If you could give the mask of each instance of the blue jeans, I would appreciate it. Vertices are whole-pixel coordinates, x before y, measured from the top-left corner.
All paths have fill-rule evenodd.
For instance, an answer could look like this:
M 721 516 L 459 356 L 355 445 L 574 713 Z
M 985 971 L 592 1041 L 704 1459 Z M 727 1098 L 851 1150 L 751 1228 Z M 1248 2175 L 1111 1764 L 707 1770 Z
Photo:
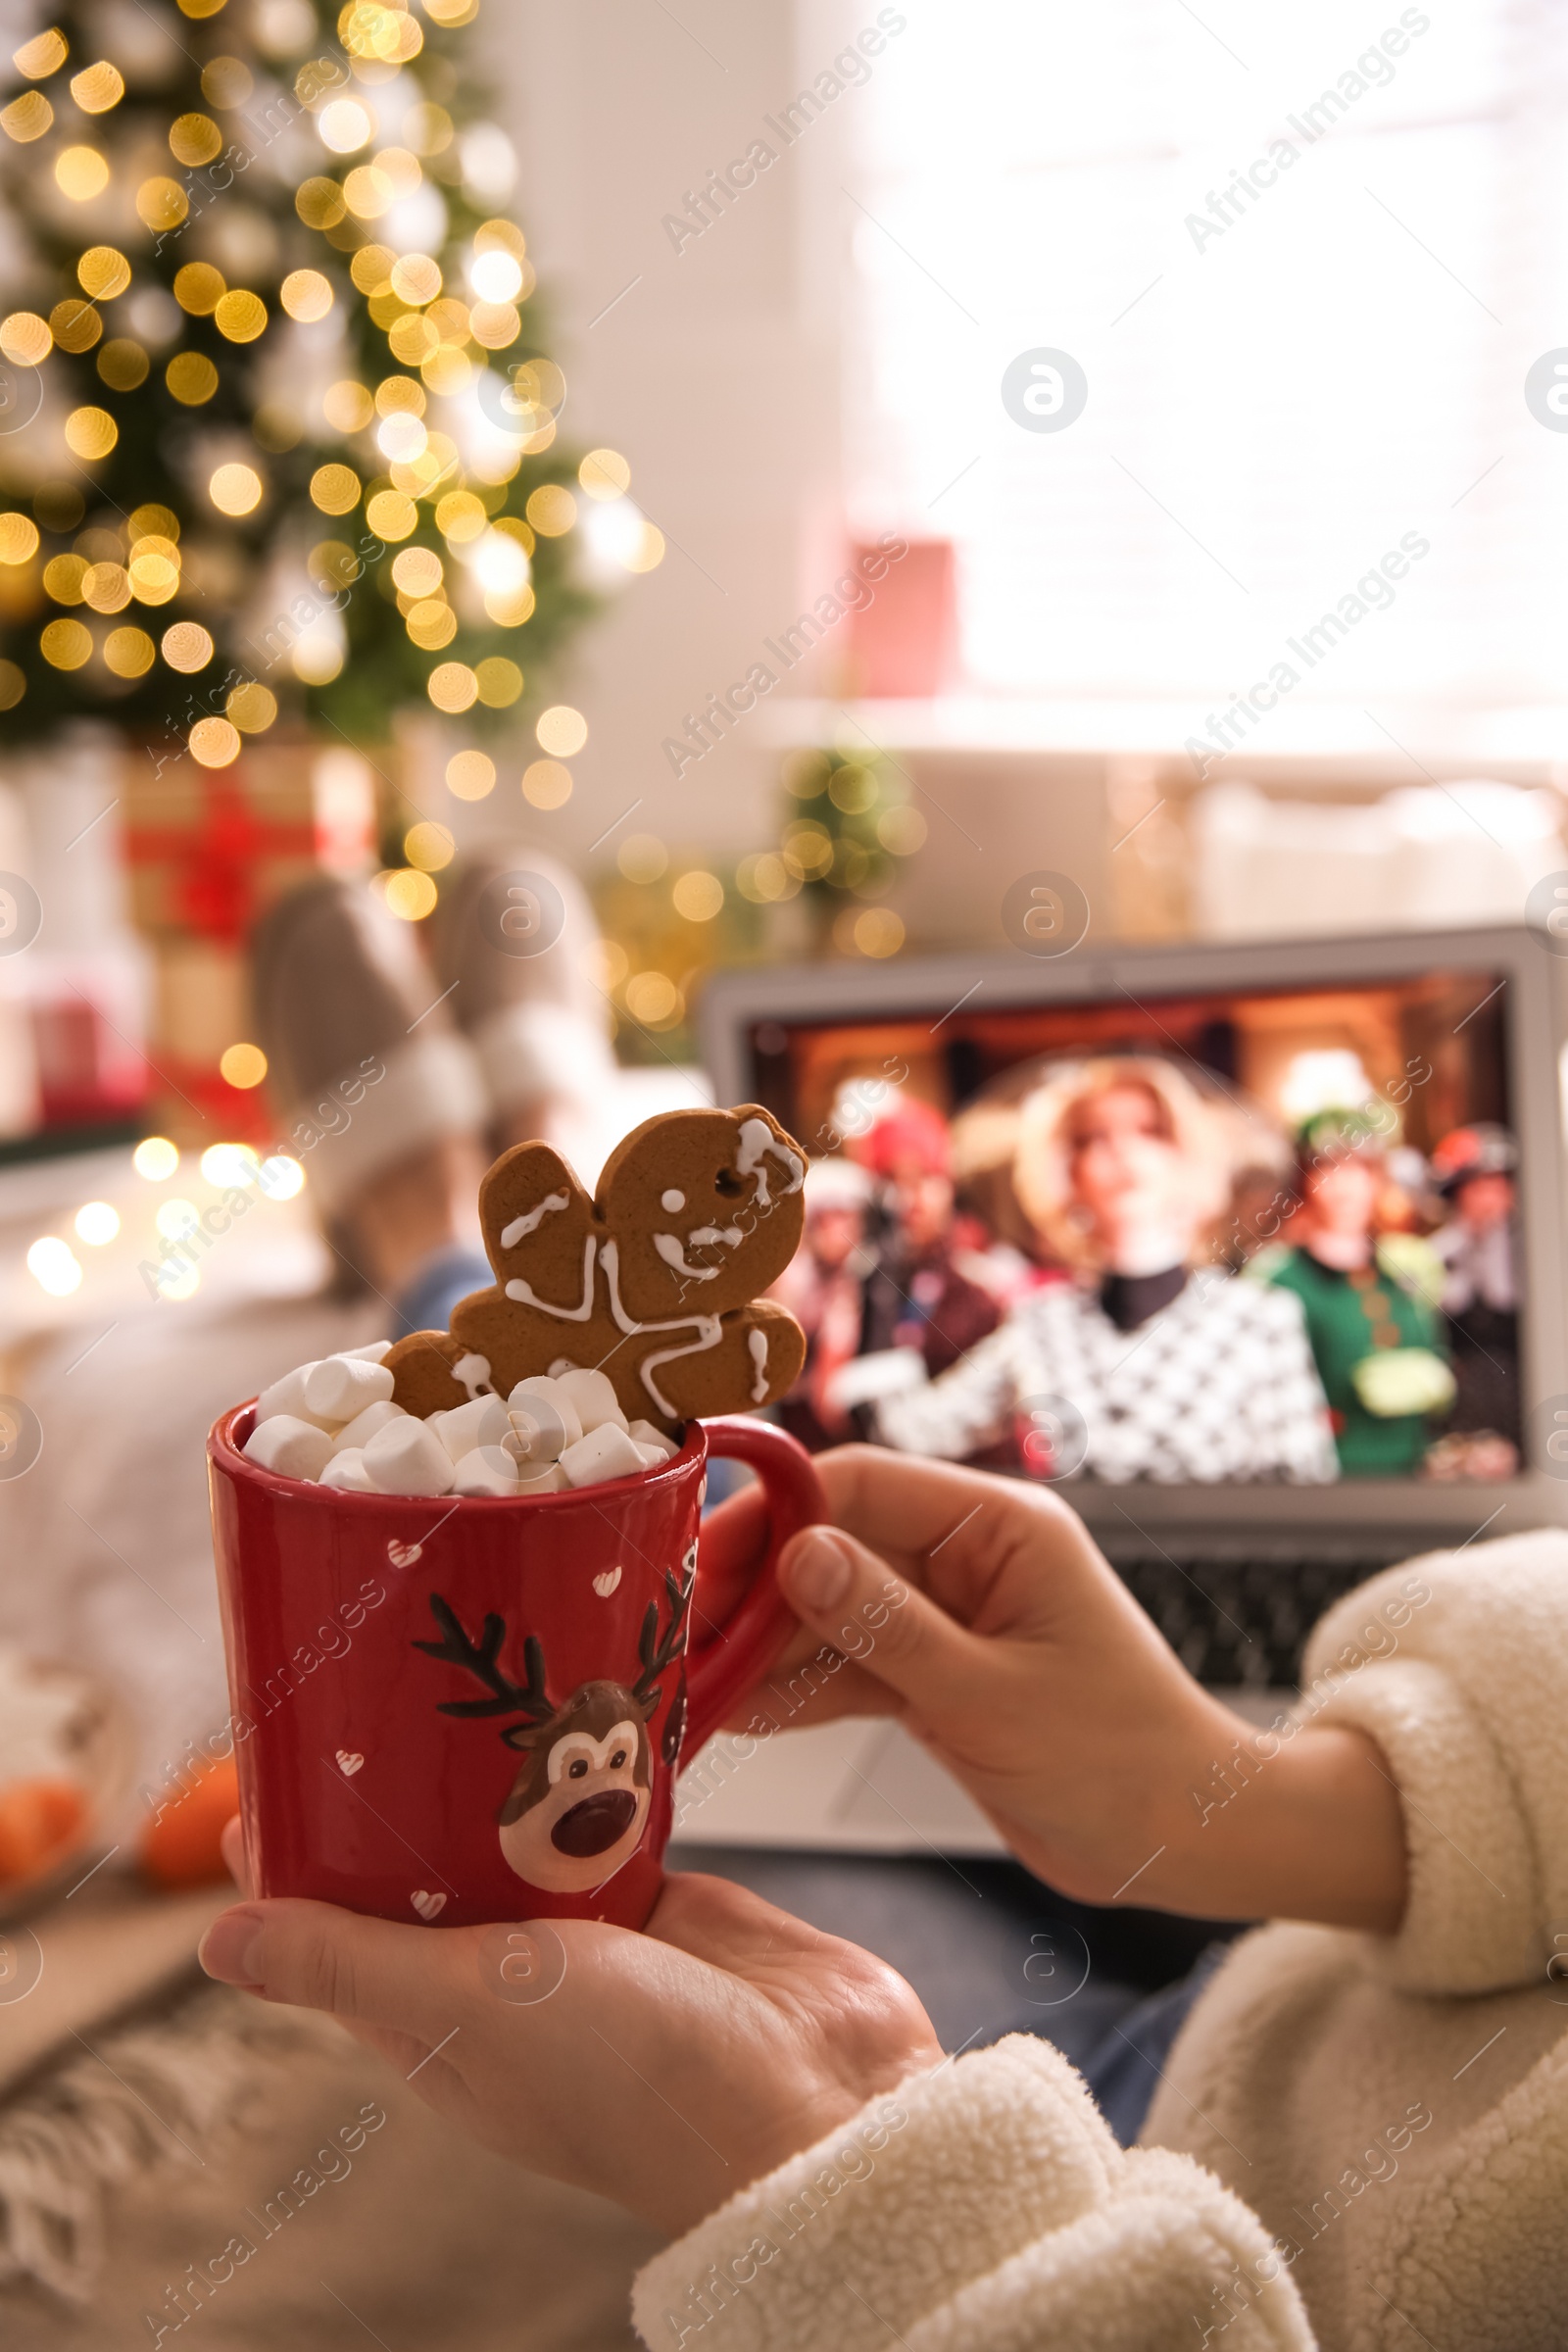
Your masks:
M 1131 2146 L 1137 2139 L 1174 2041 L 1199 1997 L 1225 1957 L 1226 1944 L 1210 1944 L 1184 1978 L 1145 1998 L 1123 2016 L 1084 2064 L 1083 2071 L 1091 2091 L 1121 2146 Z
M 397 1339 L 416 1331 L 446 1330 L 453 1307 L 465 1297 L 493 1283 L 493 1272 L 484 1256 L 466 1246 L 456 1245 L 427 1259 L 395 1303 L 393 1337 Z

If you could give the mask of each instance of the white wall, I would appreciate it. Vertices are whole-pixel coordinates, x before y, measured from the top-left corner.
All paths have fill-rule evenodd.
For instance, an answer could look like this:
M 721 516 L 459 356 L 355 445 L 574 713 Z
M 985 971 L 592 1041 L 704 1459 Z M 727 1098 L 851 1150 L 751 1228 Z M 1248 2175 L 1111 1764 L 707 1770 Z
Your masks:
M 478 24 L 506 94 L 497 110 L 519 145 L 523 173 L 516 200 L 553 318 L 552 347 L 568 375 L 564 430 L 580 447 L 608 442 L 631 461 L 633 495 L 669 540 L 662 566 L 628 585 L 616 608 L 587 631 L 563 684 L 591 721 L 572 801 L 558 814 L 528 817 L 530 833 L 578 858 L 631 801 L 642 803 L 626 826 L 693 847 L 739 851 L 772 839 L 779 753 L 753 724 L 675 780 L 660 745 L 710 693 L 732 682 L 839 566 L 838 251 L 847 207 L 819 197 L 844 175 L 835 163 L 858 93 L 847 93 L 700 238 L 676 251 L 661 221 L 710 170 L 738 156 L 874 9 L 710 0 L 571 0 L 568 7 L 524 10 L 490 0 Z M 490 830 L 514 819 L 517 804 L 510 778 L 476 813 Z

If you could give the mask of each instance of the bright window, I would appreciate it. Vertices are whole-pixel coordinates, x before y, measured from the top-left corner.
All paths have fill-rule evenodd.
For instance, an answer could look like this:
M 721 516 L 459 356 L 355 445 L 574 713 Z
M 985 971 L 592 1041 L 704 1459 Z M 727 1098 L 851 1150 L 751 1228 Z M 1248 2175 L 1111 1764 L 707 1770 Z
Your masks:
M 1190 698 L 1206 706 L 1290 663 L 1301 695 L 1427 709 L 1564 700 L 1568 678 L 1568 431 L 1547 430 L 1526 408 L 1526 370 L 1568 338 L 1568 12 L 1541 0 L 1282 8 L 1276 0 L 941 0 L 911 17 L 858 101 L 847 468 L 855 522 L 956 540 L 964 665 L 970 685 L 1005 694 Z M 1026 431 L 1004 411 L 1000 384 L 1009 361 L 1040 347 L 1065 350 L 1087 374 L 1088 406 L 1064 431 Z M 1365 607 L 1310 664 L 1289 648 L 1348 598 Z M 1408 564 L 1361 593 L 1356 584 L 1402 548 Z

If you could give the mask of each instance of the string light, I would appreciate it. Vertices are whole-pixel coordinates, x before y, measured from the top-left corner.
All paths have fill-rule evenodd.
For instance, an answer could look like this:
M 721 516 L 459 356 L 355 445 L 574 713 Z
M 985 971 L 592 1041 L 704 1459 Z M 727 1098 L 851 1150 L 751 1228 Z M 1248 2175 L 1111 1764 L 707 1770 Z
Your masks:
M 212 163 L 222 150 L 223 136 L 217 123 L 208 117 L 198 113 L 187 113 L 176 119 L 168 132 L 168 143 L 173 159 L 187 168 L 198 169 Z
M 131 269 L 125 257 L 113 247 L 100 245 L 86 249 L 77 262 L 77 276 L 84 293 L 94 300 L 111 300 L 123 292 L 130 282 Z
M 172 668 L 181 673 L 193 673 L 204 667 L 213 660 L 216 648 L 211 634 L 197 623 L 179 621 L 165 631 L 161 645 L 164 660 Z
M 253 291 L 234 289 L 223 294 L 215 305 L 213 315 L 215 324 L 226 340 L 242 344 L 256 340 L 265 330 L 268 320 L 266 306 Z
M 282 307 L 291 318 L 300 322 L 313 323 L 324 318 L 332 308 L 334 296 L 330 281 L 318 270 L 300 270 L 290 273 L 283 281 L 279 297 Z
M 190 730 L 188 742 L 192 755 L 199 763 L 211 769 L 228 765 L 237 758 L 241 748 L 241 737 L 233 724 L 225 718 L 210 716 L 197 721 Z
M 94 406 L 85 406 L 73 412 L 66 420 L 64 434 L 67 445 L 74 455 L 89 463 L 99 462 L 111 454 L 119 441 L 119 427 L 108 412 Z
M 27 91 L 0 111 L 0 126 L 10 138 L 19 143 L 29 143 L 45 134 L 54 125 L 54 109 L 41 91 Z
M 516 663 L 505 657 L 488 657 L 477 663 L 475 670 L 479 701 L 491 709 L 508 709 L 520 698 L 524 683 L 523 673 Z
M 129 679 L 140 677 L 151 667 L 156 658 L 156 649 L 152 640 L 141 628 L 126 626 L 112 631 L 106 638 L 103 651 L 106 664 L 115 675 Z
M 64 150 L 56 160 L 55 180 L 63 195 L 73 202 L 87 202 L 102 193 L 109 181 L 110 173 L 108 162 L 98 150 L 85 146 L 73 146 Z
M 530 764 L 525 770 L 521 780 L 522 794 L 532 807 L 545 810 L 553 810 L 564 805 L 571 795 L 573 782 L 570 770 L 555 760 L 541 760 Z
M 543 752 L 558 758 L 569 758 L 580 752 L 587 740 L 588 728 L 583 714 L 570 706 L 556 705 L 543 711 L 536 724 L 536 738 Z
M 80 72 L 72 78 L 70 85 L 72 97 L 80 111 L 93 115 L 105 113 L 117 105 L 124 93 L 125 83 L 120 72 L 109 62 L 100 62 Z
M 26 79 L 41 79 L 52 75 L 67 60 L 69 51 L 66 39 L 57 28 L 51 27 L 30 39 L 14 52 L 13 63 L 20 74 Z
M 0 324 L 0 352 L 16 365 L 40 367 L 52 349 L 53 339 L 48 323 L 35 314 L 24 312 L 10 314 Z
M 267 1056 L 260 1047 L 248 1042 L 236 1042 L 225 1049 L 220 1058 L 220 1073 L 227 1084 L 241 1090 L 248 1090 L 260 1085 L 266 1077 L 269 1066 Z M 205 1154 L 202 1171 L 207 1174 Z M 220 1175 L 209 1180 L 224 1181 Z
M 217 467 L 209 479 L 208 493 L 215 507 L 227 515 L 238 517 L 251 513 L 260 503 L 263 493 L 263 484 L 255 469 L 241 463 L 229 463 Z
M 431 674 L 427 682 L 428 699 L 437 709 L 454 715 L 470 709 L 477 698 L 477 679 L 472 669 L 458 661 L 440 664 Z
M 205 354 L 183 351 L 171 360 L 166 370 L 166 384 L 172 397 L 183 406 L 192 407 L 204 405 L 217 391 L 220 379 L 216 366 Z

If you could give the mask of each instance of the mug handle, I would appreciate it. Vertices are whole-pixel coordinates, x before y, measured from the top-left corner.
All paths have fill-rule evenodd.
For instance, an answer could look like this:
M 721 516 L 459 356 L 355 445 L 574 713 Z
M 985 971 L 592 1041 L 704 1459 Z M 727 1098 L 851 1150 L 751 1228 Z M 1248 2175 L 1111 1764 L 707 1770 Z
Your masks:
M 694 1641 L 688 1654 L 688 1715 L 681 1759 L 687 1761 L 709 1739 L 738 1698 L 768 1670 L 782 1649 L 797 1620 L 777 1588 L 774 1572 L 780 1549 L 797 1531 L 827 1518 L 827 1505 L 808 1453 L 796 1440 L 772 1424 L 747 1416 L 724 1416 L 703 1421 L 709 1455 L 739 1458 L 756 1470 L 768 1509 L 767 1544 L 750 1575 L 749 1590 L 727 1620 L 700 1643 Z

